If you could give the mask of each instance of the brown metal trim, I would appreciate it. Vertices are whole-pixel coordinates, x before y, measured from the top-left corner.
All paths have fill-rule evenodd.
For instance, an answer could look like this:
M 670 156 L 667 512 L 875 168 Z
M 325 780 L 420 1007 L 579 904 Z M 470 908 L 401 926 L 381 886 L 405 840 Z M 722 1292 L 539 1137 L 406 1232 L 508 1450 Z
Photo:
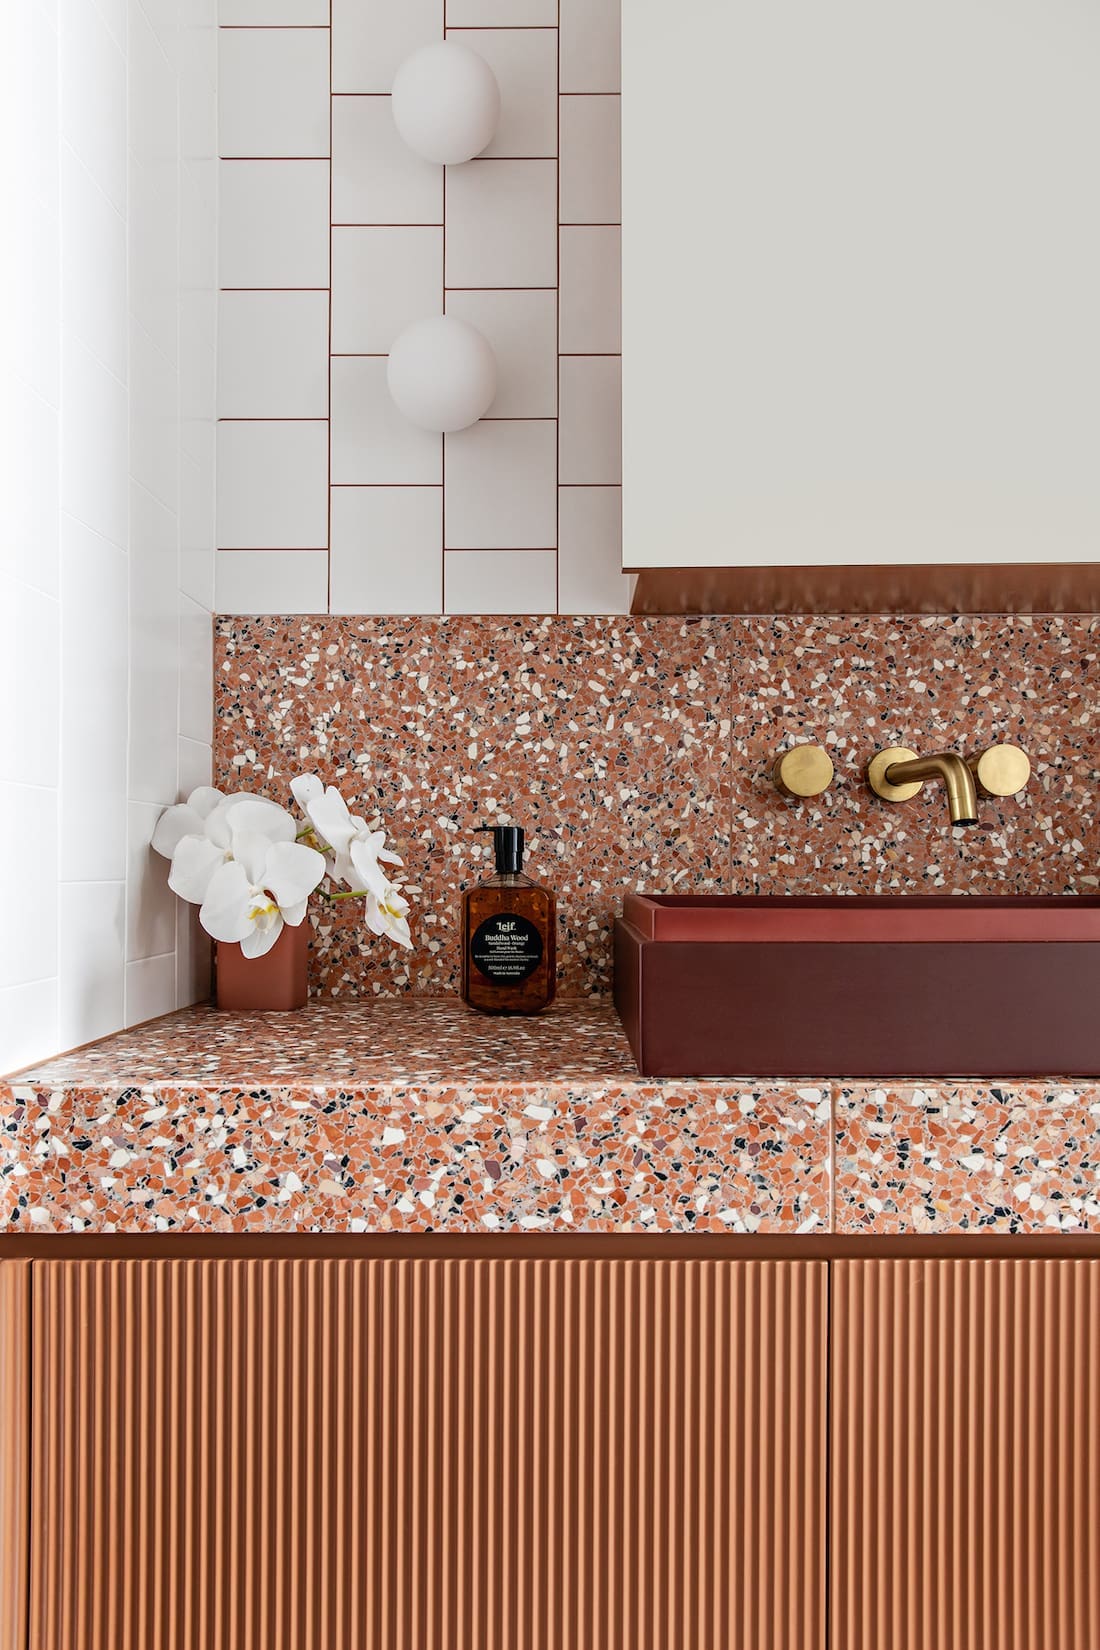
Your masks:
M 0 1261 L 127 1260 L 448 1258 L 453 1259 L 726 1259 L 733 1260 L 988 1259 L 1100 1259 L 1100 1233 L 1019 1234 L 991 1233 L 928 1235 L 773 1234 L 761 1235 L 668 1232 L 647 1234 L 587 1233 L 506 1233 L 501 1235 L 447 1232 L 326 1234 L 306 1233 L 110 1234 L 0 1235 Z
M 24 1260 L 0 1260 L 0 1650 L 26 1650 L 27 1636 L 29 1459 L 30 1447 L 30 1263 Z
M 906 566 L 683 567 L 623 569 L 638 575 L 631 610 L 634 615 L 744 614 L 818 613 L 1057 614 L 1100 612 L 1100 562 L 1072 564 L 970 564 Z

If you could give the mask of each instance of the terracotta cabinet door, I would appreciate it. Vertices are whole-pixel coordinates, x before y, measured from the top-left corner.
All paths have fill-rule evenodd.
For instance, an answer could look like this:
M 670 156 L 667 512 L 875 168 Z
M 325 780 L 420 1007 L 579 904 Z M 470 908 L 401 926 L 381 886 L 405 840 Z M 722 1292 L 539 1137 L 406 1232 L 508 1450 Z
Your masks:
M 49 1262 L 35 1264 L 30 1643 L 38 1650 L 686 1650 L 819 1650 L 824 1641 L 825 1267 L 819 1263 L 505 1257 L 495 1258 Z
M 964 1260 L 836 1261 L 832 1297 L 831 1647 L 835 1650 L 1093 1650 L 1100 1646 L 1100 1260 Z

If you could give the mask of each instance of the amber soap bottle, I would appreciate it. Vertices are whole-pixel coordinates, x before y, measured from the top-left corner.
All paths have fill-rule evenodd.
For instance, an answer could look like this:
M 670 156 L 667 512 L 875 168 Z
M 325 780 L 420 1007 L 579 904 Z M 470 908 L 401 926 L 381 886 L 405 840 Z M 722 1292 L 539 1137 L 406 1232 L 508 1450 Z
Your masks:
M 495 873 L 462 895 L 462 994 L 465 1001 L 482 1012 L 505 1015 L 538 1014 L 552 1002 L 556 991 L 556 902 L 553 894 L 523 873 L 524 831 L 520 826 L 479 826 L 494 837 Z

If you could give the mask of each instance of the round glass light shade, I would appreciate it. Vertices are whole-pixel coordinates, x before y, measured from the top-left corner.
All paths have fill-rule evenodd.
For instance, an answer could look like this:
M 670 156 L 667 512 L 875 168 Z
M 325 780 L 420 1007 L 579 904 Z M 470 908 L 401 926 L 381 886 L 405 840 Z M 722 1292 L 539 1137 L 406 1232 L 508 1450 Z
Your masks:
M 496 393 L 497 377 L 496 359 L 490 344 L 476 328 L 454 317 L 442 316 L 416 322 L 404 330 L 392 346 L 387 363 L 387 380 L 392 399 L 407 419 L 418 427 L 433 432 L 449 432 L 464 429 L 479 420 L 489 408 Z
M 467 162 L 486 148 L 494 135 L 500 116 L 500 90 L 492 69 L 479 54 L 450 40 L 419 49 L 402 63 L 393 81 L 391 104 L 394 121 L 403 140 L 418 156 L 440 165 Z

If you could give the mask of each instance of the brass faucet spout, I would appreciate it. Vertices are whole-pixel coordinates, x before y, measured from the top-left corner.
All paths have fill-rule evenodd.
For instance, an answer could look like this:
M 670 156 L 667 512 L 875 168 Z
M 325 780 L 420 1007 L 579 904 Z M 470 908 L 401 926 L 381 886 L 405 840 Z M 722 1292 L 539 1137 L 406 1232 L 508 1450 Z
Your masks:
M 932 779 L 943 779 L 947 792 L 949 812 L 952 824 L 961 828 L 977 825 L 977 798 L 973 775 L 963 758 L 955 752 L 944 752 L 892 762 L 886 769 L 884 777 L 891 786 L 919 784 Z

